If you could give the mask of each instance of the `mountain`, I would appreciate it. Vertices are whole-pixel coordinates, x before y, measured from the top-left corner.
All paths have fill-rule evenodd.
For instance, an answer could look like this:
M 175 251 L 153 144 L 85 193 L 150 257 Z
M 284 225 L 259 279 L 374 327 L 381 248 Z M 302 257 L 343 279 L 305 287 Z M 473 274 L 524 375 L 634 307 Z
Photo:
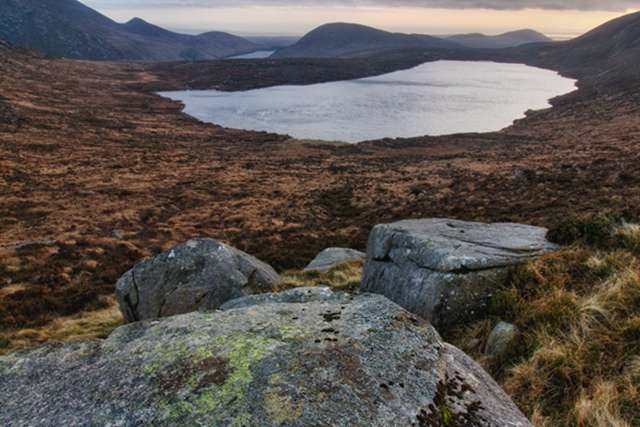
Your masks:
M 525 29 L 506 33 L 494 36 L 489 36 L 479 33 L 454 35 L 446 38 L 446 39 L 470 48 L 502 48 L 513 47 L 531 43 L 550 42 L 554 40 L 541 33 L 529 29 Z
M 226 33 L 214 32 L 194 36 L 175 33 L 135 18 L 124 24 L 118 23 L 75 0 L 1 0 L 0 5 L 0 37 L 18 46 L 30 48 L 51 56 L 81 59 L 112 60 L 192 60 L 213 59 L 256 51 L 259 46 L 247 40 Z
M 294 45 L 277 51 L 272 57 L 277 58 L 312 57 L 354 57 L 376 53 L 388 50 L 394 50 L 412 48 L 426 48 L 443 49 L 462 48 L 458 43 L 430 36 L 413 34 L 392 33 L 357 24 L 345 23 L 333 23 L 320 26 L 307 34 Z
M 601 87 L 631 83 L 637 85 L 640 72 L 640 12 L 626 15 L 608 22 L 575 39 L 556 43 L 524 45 L 506 51 L 525 59 L 528 63 L 558 70 L 573 77 L 583 79 L 583 83 L 587 82 L 594 86 Z
M 301 39 L 299 36 L 250 36 L 245 38 L 250 41 L 261 46 L 264 49 L 271 50 L 275 50 L 280 49 L 291 46 Z
M 639 72 L 638 65 L 640 61 L 640 12 L 627 15 L 604 24 L 578 38 L 563 43 L 560 52 L 555 55 L 556 61 L 564 65 L 577 67 L 581 66 L 587 69 L 596 68 L 603 71 L 608 70 L 626 71 L 637 76 Z

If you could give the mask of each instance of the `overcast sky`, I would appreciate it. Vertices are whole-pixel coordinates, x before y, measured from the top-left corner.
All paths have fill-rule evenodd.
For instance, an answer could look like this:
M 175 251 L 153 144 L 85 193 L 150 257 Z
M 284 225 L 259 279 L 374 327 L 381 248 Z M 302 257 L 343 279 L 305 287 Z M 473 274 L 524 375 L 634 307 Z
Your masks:
M 243 35 L 300 35 L 323 23 L 336 21 L 361 23 L 395 31 L 417 32 L 437 34 L 478 31 L 494 33 L 521 28 L 533 28 L 553 36 L 576 35 L 617 16 L 640 9 L 639 0 L 342 0 L 319 1 L 301 0 L 290 1 L 280 0 L 81 0 L 86 4 L 119 21 L 125 21 L 136 16 L 174 30 L 189 32 L 216 30 L 228 31 Z

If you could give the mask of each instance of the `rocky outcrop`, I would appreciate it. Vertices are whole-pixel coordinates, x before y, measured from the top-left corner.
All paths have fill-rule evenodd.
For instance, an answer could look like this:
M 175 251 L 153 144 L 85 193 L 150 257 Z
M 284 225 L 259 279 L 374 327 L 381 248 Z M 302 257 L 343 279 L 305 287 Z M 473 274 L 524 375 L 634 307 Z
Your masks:
M 304 271 L 310 271 L 327 272 L 341 264 L 354 261 L 363 261 L 367 255 L 357 250 L 346 248 L 327 248 L 321 252 L 305 267 Z
M 368 244 L 367 257 L 361 287 L 361 291 L 382 294 L 414 313 L 433 322 L 436 327 L 447 326 L 477 317 L 483 311 L 497 284 L 504 282 L 508 274 L 508 268 L 557 248 L 545 239 L 547 229 L 511 223 L 487 224 L 443 219 L 404 220 L 393 224 L 376 226 L 371 233 Z
M 142 425 L 291 426 L 531 426 L 505 394 L 479 366 L 458 350 L 443 343 L 434 328 L 380 295 L 358 295 L 349 301 L 314 301 L 302 303 L 266 303 L 226 311 L 196 312 L 150 322 L 138 322 L 120 327 L 107 340 L 45 346 L 31 351 L 0 357 L 0 425 L 12 426 L 85 425 L 137 426 Z
M 119 305 L 125 319 L 130 322 L 182 314 L 201 309 L 206 310 L 216 309 L 226 302 L 252 293 L 274 291 L 281 279 L 270 266 L 243 252 L 224 244 L 211 239 L 197 239 L 178 246 L 151 259 L 141 262 L 121 277 L 116 286 L 116 293 Z

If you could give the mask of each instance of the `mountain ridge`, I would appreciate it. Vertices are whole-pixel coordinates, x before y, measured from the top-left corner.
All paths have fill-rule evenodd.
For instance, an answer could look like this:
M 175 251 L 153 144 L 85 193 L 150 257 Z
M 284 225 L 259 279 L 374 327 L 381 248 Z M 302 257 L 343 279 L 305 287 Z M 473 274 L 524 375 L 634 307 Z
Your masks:
M 447 40 L 453 41 L 469 48 L 501 48 L 514 47 L 530 43 L 552 42 L 552 39 L 541 33 L 531 29 L 522 29 L 508 32 L 493 36 L 486 35 L 481 33 L 459 34 L 446 37 Z
M 394 50 L 406 48 L 421 48 L 446 49 L 461 48 L 462 46 L 456 43 L 435 37 L 417 34 L 394 33 L 359 24 L 338 22 L 321 25 L 308 33 L 292 46 L 277 51 L 272 57 L 277 58 L 314 57 L 350 57 L 373 54 L 388 50 Z
M 385 31 L 380 29 L 360 24 L 337 22 L 322 25 L 310 31 L 293 45 L 278 50 L 272 57 L 277 58 L 322 57 L 351 57 L 375 54 L 385 51 L 404 49 L 474 49 L 481 48 L 486 49 L 505 48 L 518 46 L 530 43 L 551 42 L 552 40 L 543 34 L 530 29 L 518 30 L 494 36 L 489 36 L 477 33 L 438 37 L 424 34 L 409 34 Z
M 196 35 L 188 35 L 175 33 L 137 18 L 122 24 L 116 22 L 76 0 L 3 0 L 0 4 L 0 37 L 18 46 L 32 49 L 49 56 L 77 59 L 106 60 L 196 60 L 213 59 L 251 52 L 260 49 L 258 45 L 240 37 L 225 33 L 213 32 Z

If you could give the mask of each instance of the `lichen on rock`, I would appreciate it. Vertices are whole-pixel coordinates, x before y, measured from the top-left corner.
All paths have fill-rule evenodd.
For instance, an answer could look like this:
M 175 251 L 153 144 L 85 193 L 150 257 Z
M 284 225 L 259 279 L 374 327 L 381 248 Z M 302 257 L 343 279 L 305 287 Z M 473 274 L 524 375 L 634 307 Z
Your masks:
M 466 356 L 443 343 L 437 333 L 428 323 L 381 296 L 363 294 L 346 300 L 331 298 L 300 303 L 265 302 L 225 311 L 191 313 L 154 321 L 140 322 L 119 327 L 107 340 L 51 346 L 0 358 L 0 367 L 17 366 L 21 368 L 0 371 L 1 425 L 44 426 L 52 418 L 62 425 L 172 426 L 177 425 L 254 426 L 303 426 L 314 425 L 382 427 L 417 423 L 421 410 L 438 402 L 439 384 L 458 375 L 464 379 L 464 390 L 458 387 L 455 395 L 448 395 L 445 406 L 440 405 L 440 414 L 453 421 L 470 413 L 488 426 L 529 426 L 526 419 L 486 373 Z

